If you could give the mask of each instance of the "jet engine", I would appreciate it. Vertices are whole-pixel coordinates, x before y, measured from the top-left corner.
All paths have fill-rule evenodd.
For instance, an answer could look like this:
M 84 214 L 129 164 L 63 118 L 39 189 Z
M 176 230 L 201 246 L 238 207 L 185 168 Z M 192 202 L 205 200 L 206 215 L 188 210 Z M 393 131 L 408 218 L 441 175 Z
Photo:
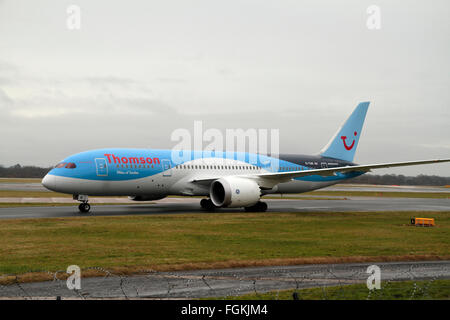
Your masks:
M 213 182 L 210 187 L 210 198 L 215 206 L 220 207 L 246 207 L 254 205 L 260 200 L 261 192 L 259 185 L 254 180 L 238 177 L 223 177 Z

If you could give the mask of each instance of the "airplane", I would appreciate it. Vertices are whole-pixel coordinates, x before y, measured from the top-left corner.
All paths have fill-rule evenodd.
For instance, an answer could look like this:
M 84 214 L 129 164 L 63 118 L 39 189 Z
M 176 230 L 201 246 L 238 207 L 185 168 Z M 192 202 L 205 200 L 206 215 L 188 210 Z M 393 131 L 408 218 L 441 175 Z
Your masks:
M 158 200 L 170 195 L 183 196 L 205 196 L 200 202 L 201 207 L 210 211 L 220 208 L 242 208 L 250 212 L 263 212 L 267 210 L 267 204 L 260 199 L 264 196 L 270 194 L 302 193 L 326 187 L 364 174 L 374 169 L 449 162 L 450 159 L 442 159 L 359 165 L 353 161 L 368 108 L 370 102 L 361 102 L 324 148 L 317 155 L 281 154 L 276 157 L 242 152 L 216 152 L 180 150 L 184 160 L 180 163 L 173 160 L 173 150 L 112 148 L 92 150 L 69 156 L 59 163 L 43 178 L 42 183 L 49 190 L 73 195 L 73 199 L 79 201 L 79 212 L 84 213 L 90 212 L 89 196 L 126 196 L 135 201 L 145 201 Z

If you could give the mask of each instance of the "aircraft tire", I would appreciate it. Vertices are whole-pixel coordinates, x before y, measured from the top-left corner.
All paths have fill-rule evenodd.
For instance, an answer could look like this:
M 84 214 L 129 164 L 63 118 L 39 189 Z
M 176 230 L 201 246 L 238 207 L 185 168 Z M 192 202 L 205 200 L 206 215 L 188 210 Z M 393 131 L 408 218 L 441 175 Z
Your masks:
M 90 210 L 90 205 L 87 203 L 81 203 L 78 207 L 80 212 L 83 213 L 88 213 Z
M 259 201 L 255 205 L 248 207 L 246 207 L 244 208 L 246 212 L 263 212 L 267 211 L 268 205 L 267 207 L 267 203 Z
M 210 211 L 214 211 L 216 208 L 216 206 L 214 205 L 210 199 L 202 199 L 200 202 L 201 207 L 206 210 Z

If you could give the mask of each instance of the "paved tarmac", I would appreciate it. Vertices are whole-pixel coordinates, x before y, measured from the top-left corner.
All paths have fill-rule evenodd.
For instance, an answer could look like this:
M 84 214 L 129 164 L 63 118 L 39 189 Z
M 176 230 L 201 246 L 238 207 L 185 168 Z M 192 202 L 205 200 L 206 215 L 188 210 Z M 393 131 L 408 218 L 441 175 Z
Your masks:
M 133 276 L 120 276 L 112 274 L 105 270 L 105 277 L 81 278 L 81 289 L 77 291 L 67 289 L 66 281 L 58 279 L 57 273 L 54 281 L 18 284 L 0 286 L 0 298 L 15 297 L 29 298 L 36 297 L 46 298 L 59 296 L 69 298 L 189 298 L 234 296 L 249 293 L 260 293 L 279 290 L 343 285 L 366 282 L 369 276 L 367 269 L 369 265 L 376 265 L 380 268 L 382 286 L 387 285 L 385 290 L 389 290 L 388 282 L 402 280 L 421 280 L 450 279 L 450 261 L 431 261 L 425 262 L 369 263 L 337 264 L 282 266 L 187 271 L 173 272 L 149 272 L 145 275 Z
M 268 212 L 361 212 L 384 211 L 409 211 L 413 212 L 424 211 L 450 211 L 450 199 L 405 198 L 360 198 L 358 197 L 345 200 L 293 200 L 289 199 L 279 200 L 268 199 Z M 153 201 L 149 204 L 99 205 L 92 204 L 90 213 L 87 215 L 104 216 L 135 215 L 171 214 L 190 213 L 196 213 L 201 214 L 206 212 L 199 205 L 200 198 L 168 198 L 158 201 Z M 72 200 L 74 206 L 40 207 L 20 207 L 0 208 L 0 219 L 25 218 L 73 217 L 83 215 L 78 210 L 78 203 Z M 216 213 L 234 213 L 244 211 L 240 208 L 217 209 Z
M 12 183 L 8 182 L 8 183 L 3 182 L 2 183 L 0 179 L 0 190 L 24 191 L 50 191 L 44 187 L 41 183 L 21 183 L 23 182 L 15 183 L 17 182 Z

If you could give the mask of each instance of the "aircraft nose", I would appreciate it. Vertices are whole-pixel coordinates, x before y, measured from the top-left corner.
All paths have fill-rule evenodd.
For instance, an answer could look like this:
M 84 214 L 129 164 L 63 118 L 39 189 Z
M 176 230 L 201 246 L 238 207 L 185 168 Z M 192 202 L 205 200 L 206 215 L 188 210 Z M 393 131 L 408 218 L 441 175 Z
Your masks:
M 51 175 L 47 174 L 42 180 L 42 185 L 46 188 L 50 190 L 53 190 L 55 183 L 55 179 L 53 175 Z

